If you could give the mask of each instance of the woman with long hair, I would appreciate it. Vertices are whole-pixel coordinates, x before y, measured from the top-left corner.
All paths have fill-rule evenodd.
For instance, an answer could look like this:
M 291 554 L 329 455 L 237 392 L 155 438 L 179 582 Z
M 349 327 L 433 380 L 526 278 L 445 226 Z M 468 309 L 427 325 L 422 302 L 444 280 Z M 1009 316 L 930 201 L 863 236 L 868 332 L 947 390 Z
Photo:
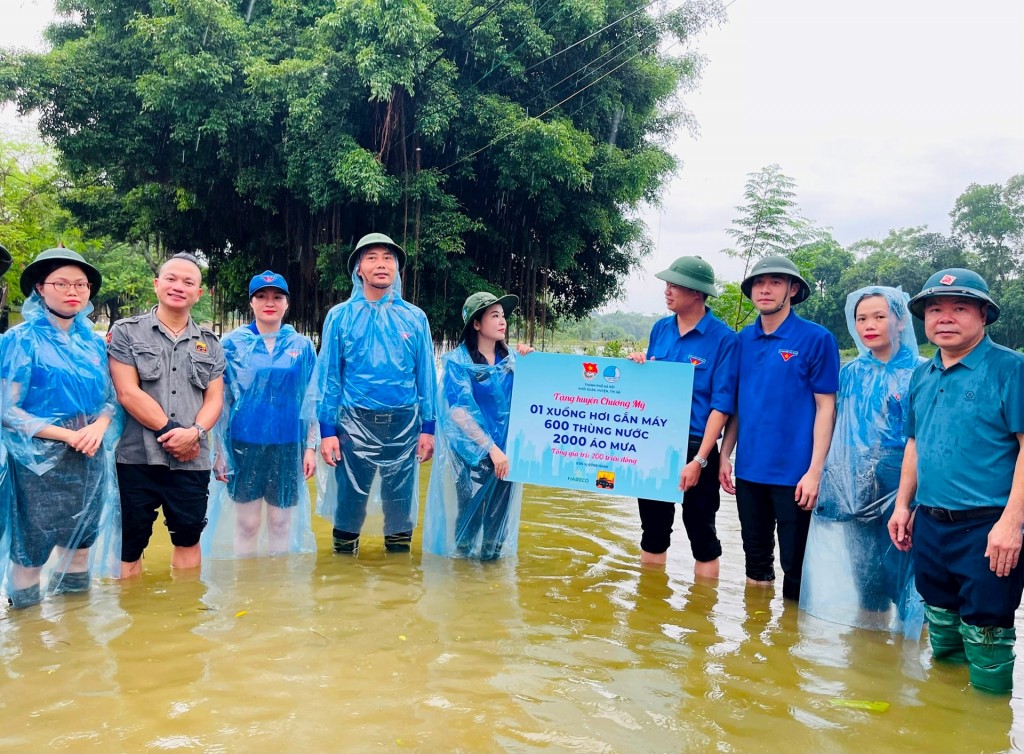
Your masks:
M 429 486 L 424 529 L 424 550 L 438 555 L 491 560 L 516 553 L 521 506 L 522 484 L 508 482 L 509 460 L 505 453 L 516 355 L 524 356 L 534 349 L 522 343 L 513 351 L 506 345 L 507 318 L 519 303 L 515 295 L 498 296 L 480 291 L 468 297 L 462 309 L 464 327 L 458 347 L 443 359 L 438 404 L 438 445 Z

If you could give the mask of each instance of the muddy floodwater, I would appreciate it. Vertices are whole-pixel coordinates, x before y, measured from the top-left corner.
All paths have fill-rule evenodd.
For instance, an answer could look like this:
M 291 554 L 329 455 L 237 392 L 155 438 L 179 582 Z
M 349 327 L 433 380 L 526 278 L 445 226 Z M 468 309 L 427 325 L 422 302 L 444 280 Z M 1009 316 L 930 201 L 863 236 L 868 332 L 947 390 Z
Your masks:
M 170 576 L 167 531 L 160 525 L 145 561 L 146 575 L 134 583 L 101 585 L 88 596 L 65 596 L 16 614 L 0 612 L 0 752 L 21 752 L 639 752 L 996 752 L 1020 749 L 1024 710 L 1021 700 L 986 696 L 968 687 L 966 668 L 933 667 L 926 646 L 878 633 L 835 626 L 805 616 L 774 591 L 745 588 L 734 500 L 724 498 L 720 522 L 725 551 L 719 584 L 694 583 L 688 546 L 678 533 L 665 570 L 641 569 L 637 559 L 638 523 L 634 500 L 527 486 L 517 561 L 485 564 L 420 556 L 418 532 L 412 555 L 384 556 L 382 538 L 365 537 L 359 558 L 333 556 L 327 522 L 315 519 L 319 556 L 208 562 L 200 575 Z M 1024 659 L 1015 674 L 1019 695 L 1024 695 Z M 860 708 L 859 702 L 886 702 L 886 712 Z

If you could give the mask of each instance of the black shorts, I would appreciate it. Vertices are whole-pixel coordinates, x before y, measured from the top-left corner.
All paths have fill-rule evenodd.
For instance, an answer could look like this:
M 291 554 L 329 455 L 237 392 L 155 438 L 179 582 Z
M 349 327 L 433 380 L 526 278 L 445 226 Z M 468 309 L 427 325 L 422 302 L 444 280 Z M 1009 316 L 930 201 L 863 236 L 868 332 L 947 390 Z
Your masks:
M 172 545 L 178 547 L 190 547 L 199 543 L 200 535 L 207 522 L 206 515 L 210 477 L 210 471 L 190 470 L 173 470 L 161 465 L 129 464 L 117 463 L 117 472 L 120 489 L 123 534 L 121 560 L 128 563 L 138 561 L 149 542 L 158 511 L 162 506 Z
M 720 492 L 718 476 L 719 452 L 717 445 L 709 453 L 707 468 L 703 469 L 696 485 L 685 493 L 683 505 L 656 500 L 639 498 L 638 505 L 642 528 L 641 549 L 652 554 L 665 553 L 670 544 L 676 510 L 681 508 L 683 524 L 687 534 L 694 559 L 700 562 L 713 561 L 722 555 L 722 547 L 716 530 L 716 515 L 720 506 Z M 702 440 L 691 438 L 688 446 L 687 463 L 698 451 Z
M 12 516 L 11 558 L 14 562 L 25 567 L 42 567 L 56 545 L 72 550 L 89 548 L 96 541 L 103 504 L 102 493 L 108 487 L 103 476 L 109 473 L 102 450 L 91 458 L 68 447 L 56 465 L 41 476 L 12 460 L 10 464 L 15 494 Z M 42 440 L 45 444 L 58 441 Z
M 280 508 L 296 507 L 298 500 L 299 480 L 302 476 L 302 463 L 303 445 L 298 443 L 267 445 L 249 443 L 232 440 L 232 455 L 233 473 L 228 482 L 229 495 L 235 503 L 247 503 L 262 499 L 268 504 Z

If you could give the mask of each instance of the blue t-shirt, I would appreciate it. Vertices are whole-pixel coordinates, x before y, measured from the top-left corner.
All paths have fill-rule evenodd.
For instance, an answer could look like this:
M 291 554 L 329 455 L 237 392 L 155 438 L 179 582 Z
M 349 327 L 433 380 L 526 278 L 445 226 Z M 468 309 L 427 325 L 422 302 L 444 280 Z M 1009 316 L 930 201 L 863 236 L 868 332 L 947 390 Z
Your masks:
M 774 333 L 764 333 L 760 317 L 740 333 L 739 381 L 737 407 L 739 425 L 735 470 L 736 477 L 755 483 L 795 486 L 809 469 L 813 448 L 813 427 L 816 415 L 815 394 L 835 394 L 838 388 L 839 358 L 837 340 L 828 330 L 791 312 Z
M 1020 446 L 1015 434 L 1024 433 L 1024 355 L 993 343 L 987 335 L 966 357 L 948 368 L 943 368 L 940 351 L 916 370 L 911 381 L 911 398 L 909 415 L 905 425 L 906 435 L 915 438 L 918 460 L 917 503 L 952 510 L 963 510 L 976 507 L 1006 507 Z
M 694 378 L 689 435 L 696 437 L 703 437 L 710 413 L 714 409 L 730 416 L 735 413 L 739 347 L 738 335 L 706 309 L 704 316 L 690 332 L 680 337 L 676 317 L 671 315 L 656 322 L 651 331 L 646 358 L 661 361 L 693 364 Z
M 305 442 L 305 425 L 301 417 L 301 410 L 315 367 L 316 357 L 312 342 L 289 326 L 283 326 L 274 339 L 273 353 L 268 352 L 265 337 L 261 337 L 254 323 L 231 332 L 222 341 L 226 360 L 225 381 L 232 439 L 261 445 L 290 444 Z

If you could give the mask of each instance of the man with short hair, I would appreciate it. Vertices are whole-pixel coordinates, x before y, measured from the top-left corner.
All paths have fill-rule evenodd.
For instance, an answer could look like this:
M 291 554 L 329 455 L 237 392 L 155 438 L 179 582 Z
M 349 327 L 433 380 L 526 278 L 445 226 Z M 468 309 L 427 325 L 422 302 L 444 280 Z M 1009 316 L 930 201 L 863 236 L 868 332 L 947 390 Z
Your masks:
M 668 269 L 654 276 L 665 281 L 665 301 L 671 315 L 658 321 L 652 329 L 646 354 L 638 352 L 629 355 L 630 360 L 641 364 L 648 360 L 693 364 L 694 373 L 686 463 L 681 473 L 679 488 L 684 492 L 683 506 L 658 500 L 638 499 L 642 531 L 640 562 L 653 565 L 666 563 L 676 508 L 681 507 L 682 520 L 690 543 L 695 576 L 708 579 L 718 578 L 721 543 L 717 535 L 716 516 L 720 506 L 718 471 L 718 440 L 729 417 L 734 413 L 737 376 L 738 336 L 712 313 L 706 303 L 709 296 L 718 295 L 712 266 L 698 256 L 686 256 L 676 259 Z
M 720 479 L 723 489 L 736 495 L 748 584 L 770 586 L 775 580 L 774 557 L 776 527 L 778 532 L 784 599 L 799 600 L 801 575 L 811 513 L 817 501 L 821 477 L 833 430 L 840 359 L 836 339 L 826 328 L 798 317 L 791 308 L 810 296 L 810 288 L 790 259 L 771 255 L 758 261 L 741 284 L 741 290 L 759 312 L 756 321 L 740 332 L 739 379 L 736 415 L 729 422 L 721 448 Z M 730 455 L 736 447 L 736 480 L 733 484 Z
M 924 320 L 926 337 L 937 347 L 934 357 L 916 369 L 910 385 L 910 410 L 904 426 L 908 439 L 894 511 L 888 524 L 892 541 L 902 552 L 913 548 L 916 587 L 924 601 L 934 659 L 968 663 L 971 683 L 978 689 L 1005 694 L 1012 690 L 1015 633 L 1014 618 L 1024 590 L 1024 569 L 1019 565 L 1024 519 L 1024 355 L 993 343 L 984 328 L 998 319 L 1000 309 L 992 299 L 985 279 L 969 269 L 952 268 L 935 273 L 909 304 L 914 315 Z
M 116 453 L 122 516 L 122 578 L 141 575 L 141 557 L 150 539 L 158 511 L 162 507 L 173 547 L 171 566 L 178 569 L 197 568 L 200 564 L 199 538 L 205 525 L 211 462 L 207 434 L 222 413 L 224 357 L 217 335 L 192 321 L 191 310 L 202 294 L 202 273 L 195 256 L 180 252 L 163 264 L 154 282 L 158 305 L 145 314 L 120 320 L 112 326 L 108 339 L 109 368 L 118 399 L 126 412 L 126 423 Z
M 336 499 L 324 501 L 321 512 L 333 516 L 333 547 L 337 554 L 356 555 L 373 480 L 380 473 L 380 495 L 384 518 L 385 549 L 393 553 L 409 552 L 418 505 L 417 462 L 425 462 L 433 455 L 434 443 L 436 382 L 433 343 L 425 312 L 402 299 L 400 271 L 407 257 L 403 249 L 383 233 L 371 233 L 361 238 L 347 261 L 354 286 L 349 300 L 332 307 L 325 320 L 317 370 L 320 401 L 321 456 L 334 469 L 333 480 L 337 488 Z M 333 486 L 329 487 L 325 497 L 333 497 Z

